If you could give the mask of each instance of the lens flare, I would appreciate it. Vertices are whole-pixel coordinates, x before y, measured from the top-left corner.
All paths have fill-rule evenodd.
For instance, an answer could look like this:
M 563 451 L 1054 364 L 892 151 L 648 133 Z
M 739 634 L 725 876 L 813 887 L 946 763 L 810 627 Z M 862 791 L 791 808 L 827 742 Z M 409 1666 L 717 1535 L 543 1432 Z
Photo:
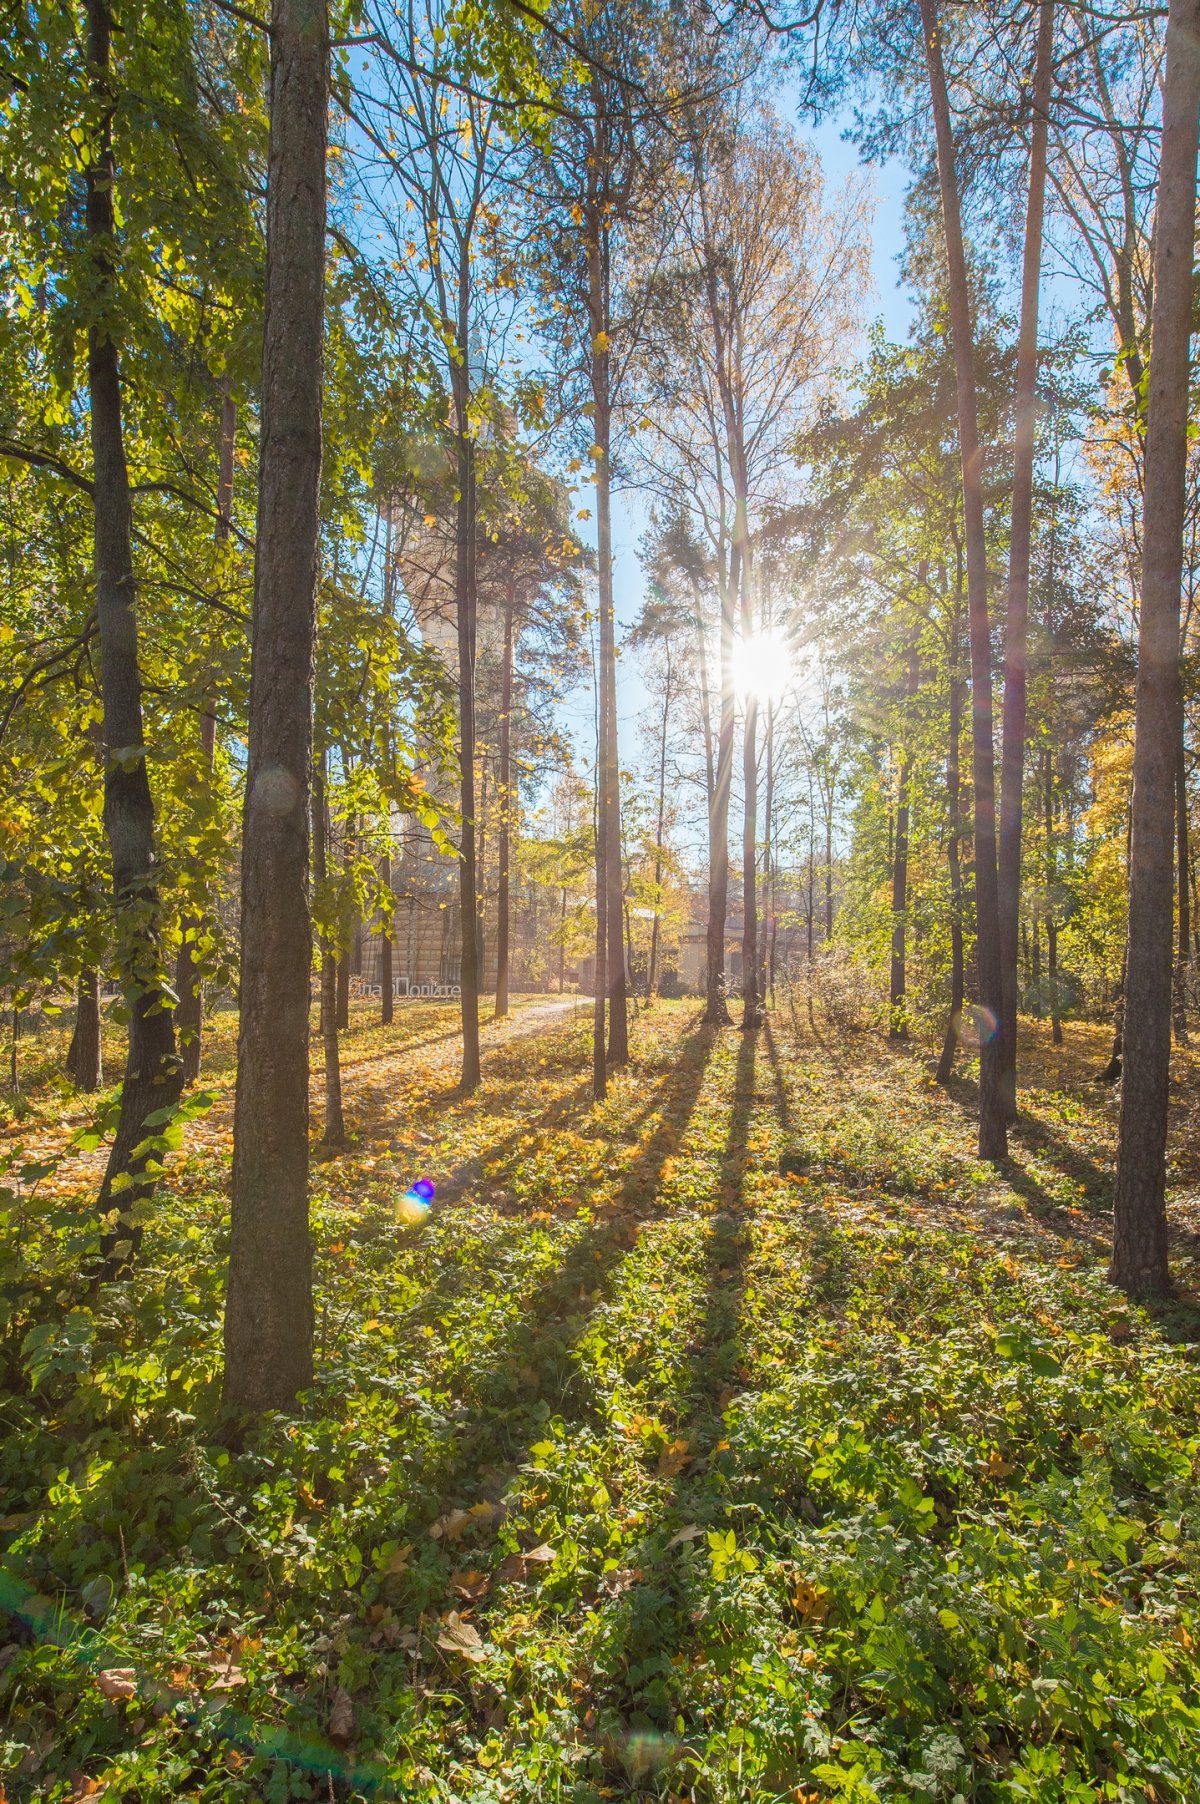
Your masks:
M 420 1178 L 413 1183 L 407 1192 L 402 1195 L 396 1203 L 395 1214 L 398 1225 L 407 1226 L 418 1226 L 428 1219 L 435 1193 L 435 1184 L 427 1178 Z
M 978 1048 L 991 1043 L 999 1034 L 999 1022 L 995 1012 L 983 1004 L 972 1004 L 959 1018 L 957 1024 L 961 1040 L 965 1046 Z

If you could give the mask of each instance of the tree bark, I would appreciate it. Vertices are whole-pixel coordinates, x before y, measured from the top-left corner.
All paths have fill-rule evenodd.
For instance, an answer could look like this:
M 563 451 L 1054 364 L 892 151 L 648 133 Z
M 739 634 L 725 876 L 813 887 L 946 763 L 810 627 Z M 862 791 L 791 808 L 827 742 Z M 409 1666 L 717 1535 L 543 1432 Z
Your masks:
M 319 1023 L 325 1063 L 325 1099 L 322 1147 L 328 1150 L 341 1148 L 346 1143 L 340 1065 L 339 1027 L 339 1003 L 340 971 L 346 960 L 336 958 L 330 945 L 326 942 L 321 946 Z M 327 880 L 329 823 L 326 781 L 326 759 L 323 752 L 316 763 L 312 791 L 313 874 L 317 886 L 324 886 Z
M 775 862 L 773 845 L 775 789 L 775 727 L 776 705 L 773 701 L 768 704 L 766 741 L 766 779 L 763 816 L 763 894 L 764 916 L 760 938 L 759 985 L 760 1006 L 765 1007 L 769 995 L 772 1008 L 775 1001 L 775 966 L 777 931 Z
M 906 1008 L 906 926 L 909 842 L 909 792 L 911 766 L 906 748 L 902 754 L 899 771 L 892 872 L 892 940 L 891 945 L 889 1038 L 905 1041 L 909 1036 Z
M 1047 749 L 1044 755 L 1045 876 L 1047 896 L 1046 926 L 1047 942 L 1047 979 L 1053 1044 L 1062 1045 L 1063 1037 L 1058 972 L 1058 932 L 1054 909 L 1054 898 L 1057 879 L 1057 857 L 1054 833 L 1054 767 L 1052 753 Z
M 1001 964 L 1000 1083 L 1006 1120 L 1015 1122 L 1017 1111 L 1017 959 L 1021 877 L 1022 810 L 1027 721 L 1028 618 L 1031 558 L 1039 299 L 1054 31 L 1054 0 L 1041 0 L 1033 79 L 1031 140 L 1016 383 L 1013 481 L 1002 716 L 1002 770 L 998 865 L 998 898 Z
M 185 1085 L 197 1081 L 201 1070 L 203 1015 L 202 969 L 194 954 L 195 942 L 204 925 L 198 918 L 188 916 L 181 923 L 181 940 L 176 969 L 176 1020 Z M 218 460 L 217 515 L 214 536 L 219 545 L 227 542 L 231 533 L 237 414 L 228 378 L 223 381 Z M 215 708 L 210 698 L 205 704 L 200 715 L 199 732 L 203 768 L 210 788 L 214 779 L 216 728 Z
M 506 593 L 499 730 L 499 808 L 497 864 L 496 982 L 495 1019 L 504 1018 L 509 1013 L 510 989 L 510 865 L 511 843 L 510 804 L 511 767 L 511 718 L 513 691 L 514 625 L 516 602 L 515 583 L 510 579 Z
M 455 582 L 460 730 L 459 750 L 461 835 L 459 867 L 461 1016 L 463 1039 L 461 1090 L 468 1095 L 478 1087 L 481 1073 L 478 1004 L 480 975 L 476 821 L 476 715 L 475 674 L 477 627 L 475 449 L 471 431 L 465 367 L 456 378 L 457 479 Z M 468 342 L 464 324 L 461 341 Z
M 380 968 L 381 1000 L 380 1019 L 381 1025 L 390 1025 L 394 1017 L 394 911 L 381 923 L 380 956 Z M 391 891 L 392 877 L 390 852 L 385 850 L 380 858 L 379 874 L 381 884 L 386 890 Z
M 312 1254 L 308 1215 L 310 921 L 308 820 L 312 765 L 312 706 L 321 455 L 329 35 L 326 0 L 272 0 L 270 141 L 268 158 L 266 298 L 248 758 L 243 829 L 241 1003 L 235 1112 L 230 1267 L 225 1322 L 225 1402 L 245 1410 L 289 1409 L 312 1378 Z
M 78 1091 L 91 1094 L 101 1088 L 103 1082 L 101 1021 L 98 972 L 93 966 L 82 970 L 78 978 L 76 1019 L 66 1059 L 66 1071 Z
M 1154 1298 L 1170 1294 L 1165 1193 L 1170 1052 L 1176 756 L 1181 705 L 1179 632 L 1187 451 L 1189 366 L 1200 88 L 1200 0 L 1173 0 L 1168 13 L 1161 155 L 1154 236 L 1154 284 L 1146 434 L 1141 597 L 1132 808 L 1132 844 L 1123 1072 L 1110 1278 L 1131 1295 Z
M 996 1161 L 1007 1155 L 1007 1121 L 1002 1087 L 1001 1020 L 1001 961 L 997 865 L 991 650 L 981 448 L 978 429 L 970 289 L 963 237 L 954 144 L 936 0 L 920 0 L 937 149 L 937 161 L 946 248 L 950 320 L 956 371 L 971 662 L 977 968 L 980 1011 L 979 1156 Z
M 961 737 L 963 693 L 959 673 L 959 624 L 955 616 L 950 656 L 949 729 L 946 770 L 948 829 L 947 854 L 950 892 L 951 992 L 942 1048 L 936 1073 L 936 1081 L 943 1086 L 950 1082 L 959 1035 L 965 988 L 965 964 L 962 914 L 963 890 L 960 851 L 961 815 L 960 742 Z
M 141 1214 L 154 1190 L 152 1137 L 146 1118 L 178 1103 L 182 1083 L 170 997 L 163 983 L 162 909 L 159 895 L 155 813 L 147 772 L 132 549 L 132 511 L 124 442 L 123 407 L 117 344 L 112 334 L 118 299 L 112 124 L 117 99 L 111 72 L 112 20 L 104 0 L 87 0 L 88 82 L 99 115 L 94 152 L 86 171 L 86 252 L 94 305 L 88 331 L 88 375 L 93 466 L 95 598 L 99 637 L 104 746 L 104 822 L 111 855 L 117 936 L 115 963 L 129 1010 L 128 1046 L 117 1128 L 97 1202 L 101 1223 L 100 1276 L 116 1276 L 128 1266 L 142 1240 Z
M 648 1002 L 657 995 L 659 980 L 658 968 L 661 914 L 661 892 L 666 812 L 666 779 L 669 721 L 673 695 L 670 639 L 666 639 L 664 651 L 666 662 L 664 677 L 663 703 L 660 727 L 658 782 L 655 839 L 654 890 L 655 898 L 645 991 Z
M 1190 961 L 1190 860 L 1186 757 L 1182 707 L 1177 738 L 1175 782 L 1176 794 L 1176 876 L 1177 898 L 1177 945 L 1173 995 L 1173 1028 L 1177 1043 L 1189 1044 L 1187 1009 L 1187 979 Z
M 725 1026 L 731 1024 L 724 993 L 725 959 L 725 933 L 728 911 L 729 859 L 729 813 L 732 782 L 735 717 L 733 658 L 736 607 L 740 573 L 740 556 L 737 546 L 731 548 L 727 567 L 722 549 L 719 577 L 721 613 L 719 662 L 720 700 L 716 763 L 709 813 L 709 884 L 706 950 L 706 1005 L 703 1020 L 708 1025 Z
M 589 242 L 590 315 L 595 324 L 592 362 L 593 422 L 596 434 L 595 471 L 598 547 L 600 739 L 600 796 L 599 831 L 604 843 L 605 911 L 607 938 L 605 969 L 608 1013 L 607 1066 L 618 1066 L 629 1062 L 627 992 L 623 921 L 623 862 L 621 854 L 619 763 L 617 736 L 615 627 L 611 534 L 611 426 L 610 355 L 606 348 L 608 324 L 607 290 L 598 225 Z
M 335 976 L 335 1025 L 338 1032 L 349 1030 L 349 1009 L 351 965 L 350 953 L 344 950 L 337 955 L 334 962 Z

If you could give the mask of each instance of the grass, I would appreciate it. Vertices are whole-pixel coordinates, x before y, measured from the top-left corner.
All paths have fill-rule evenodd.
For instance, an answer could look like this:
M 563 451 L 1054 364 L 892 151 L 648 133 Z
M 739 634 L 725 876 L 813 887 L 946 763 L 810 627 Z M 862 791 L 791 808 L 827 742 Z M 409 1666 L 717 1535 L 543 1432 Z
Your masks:
M 1103 1278 L 1116 1103 L 1092 1082 L 1104 1035 L 1073 1023 L 1063 1050 L 1029 1030 L 1022 1130 L 1002 1172 L 973 1159 L 969 1081 L 945 1095 L 916 1051 L 701 1029 L 694 1004 L 658 1004 L 635 1028 L 636 1064 L 591 1104 L 584 1016 L 525 1017 L 487 1031 L 482 1091 L 457 1099 L 450 1011 L 416 1004 L 385 1032 L 358 1015 L 345 1047 L 351 1151 L 314 1166 L 319 1372 L 304 1409 L 229 1451 L 215 1434 L 229 1142 L 229 1022 L 219 1024 L 212 1060 L 216 1098 L 162 1191 L 137 1276 L 88 1304 L 73 1275 L 89 1224 L 80 1171 L 65 1165 L 0 1217 L 0 1258 L 10 1320 L 0 1345 L 0 1594 L 11 1628 L 0 1654 L 0 1770 L 7 1799 L 321 1799 L 818 1801 L 1194 1800 L 1199 1790 L 1200 1377 L 1189 1184 L 1192 1065 L 1182 1062 L 1175 1121 L 1179 1302 L 1154 1315 L 1127 1305 Z M 50 1084 L 51 1044 L 33 1057 L 25 1116 L 8 1130 L 38 1157 L 61 1144 L 70 1108 Z M 405 1226 L 399 1199 L 421 1174 L 440 1187 L 426 1223 Z

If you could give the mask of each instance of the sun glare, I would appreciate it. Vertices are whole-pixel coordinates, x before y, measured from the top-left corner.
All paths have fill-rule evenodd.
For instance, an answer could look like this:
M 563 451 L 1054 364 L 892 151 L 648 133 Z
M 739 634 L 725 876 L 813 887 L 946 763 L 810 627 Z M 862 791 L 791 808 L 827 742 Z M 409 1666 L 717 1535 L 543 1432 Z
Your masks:
M 776 704 L 781 701 L 792 676 L 791 656 L 786 640 L 778 631 L 769 628 L 736 641 L 734 649 L 734 681 L 737 694 L 744 700 L 752 697 L 761 704 Z

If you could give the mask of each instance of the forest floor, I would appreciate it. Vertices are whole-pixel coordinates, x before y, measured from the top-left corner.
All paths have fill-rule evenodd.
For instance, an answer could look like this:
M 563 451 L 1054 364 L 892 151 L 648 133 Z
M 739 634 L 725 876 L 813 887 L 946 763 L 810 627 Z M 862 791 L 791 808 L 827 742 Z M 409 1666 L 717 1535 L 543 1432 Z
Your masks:
M 484 1084 L 460 1099 L 452 1007 L 412 1003 L 383 1031 L 359 1007 L 344 1046 L 350 1150 L 314 1164 L 318 1380 L 295 1419 L 268 1421 L 232 1450 L 217 1421 L 232 1082 L 231 1018 L 218 1019 L 205 1080 L 213 1106 L 185 1129 L 133 1278 L 89 1298 L 77 1279 L 97 1152 L 79 1154 L 0 1199 L 0 1799 L 557 1801 L 1041 1801 L 1110 1799 L 1192 1804 L 1200 1793 L 1200 1217 L 1196 1127 L 1200 1064 L 1183 1056 L 1174 1106 L 1173 1230 L 1179 1301 L 1156 1313 L 1129 1307 L 1104 1281 L 1117 1102 L 1091 1078 L 1106 1056 L 1102 1030 L 1070 1023 L 1063 1049 L 1031 1024 L 1023 1048 L 1022 1126 L 1003 1170 L 974 1159 L 970 1077 L 938 1090 L 924 1049 L 790 1030 L 780 1015 L 758 1035 L 702 1029 L 694 1002 L 660 1003 L 634 1023 L 635 1064 L 590 1102 L 587 1010 L 530 998 L 484 1036 Z M 2 1131 L 27 1165 L 48 1165 L 84 1112 L 52 1079 L 61 1033 L 25 1046 L 26 1104 Z M 404 1197 L 419 1176 L 438 1186 L 425 1219 Z

